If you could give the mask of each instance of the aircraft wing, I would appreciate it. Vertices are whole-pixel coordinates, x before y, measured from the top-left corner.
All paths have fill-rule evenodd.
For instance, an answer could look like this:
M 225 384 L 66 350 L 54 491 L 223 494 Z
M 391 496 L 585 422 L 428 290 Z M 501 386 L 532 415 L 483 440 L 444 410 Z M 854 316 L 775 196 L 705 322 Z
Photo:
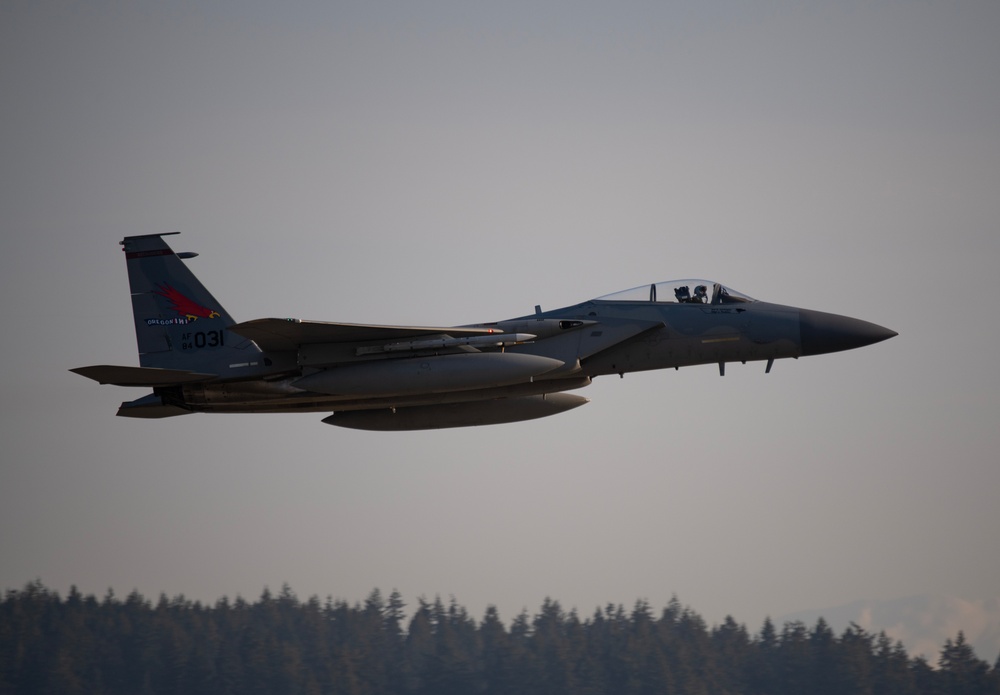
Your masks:
M 432 327 L 355 324 L 308 321 L 292 319 L 265 318 L 229 325 L 229 330 L 252 340 L 264 351 L 284 351 L 295 350 L 301 345 L 339 343 L 358 343 L 385 340 L 396 340 L 428 336 L 469 337 L 494 334 L 495 330 L 480 328 Z

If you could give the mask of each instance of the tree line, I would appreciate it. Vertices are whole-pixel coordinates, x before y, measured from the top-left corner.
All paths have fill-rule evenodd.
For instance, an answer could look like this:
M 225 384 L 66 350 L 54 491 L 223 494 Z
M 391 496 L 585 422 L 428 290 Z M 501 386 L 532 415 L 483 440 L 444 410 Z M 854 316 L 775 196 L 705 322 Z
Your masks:
M 696 612 L 673 599 L 657 616 L 646 601 L 637 601 L 630 610 L 611 604 L 585 618 L 548 598 L 533 616 L 524 610 L 506 626 L 493 606 L 477 622 L 455 601 L 419 599 L 410 616 L 397 590 L 385 597 L 376 589 L 362 603 L 312 597 L 302 602 L 286 584 L 276 596 L 266 589 L 257 601 L 220 599 L 214 605 L 161 595 L 155 604 L 133 591 L 122 601 L 111 590 L 102 598 L 80 594 L 74 586 L 65 599 L 36 580 L 20 590 L 7 590 L 0 606 L 0 693 L 121 694 L 196 694 L 502 695 L 774 695 L 810 693 L 817 695 L 1000 695 L 1000 657 L 993 666 L 977 657 L 961 633 L 945 642 L 936 664 L 908 655 L 902 644 L 853 624 L 838 636 L 821 617 L 813 626 L 791 621 L 778 629 L 768 618 L 754 635 L 731 617 L 710 628 Z

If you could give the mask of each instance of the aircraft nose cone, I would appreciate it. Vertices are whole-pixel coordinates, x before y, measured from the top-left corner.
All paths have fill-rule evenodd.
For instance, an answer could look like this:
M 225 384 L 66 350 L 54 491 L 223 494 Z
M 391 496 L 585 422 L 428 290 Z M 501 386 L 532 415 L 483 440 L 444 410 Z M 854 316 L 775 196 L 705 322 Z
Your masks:
M 849 317 L 804 309 L 799 309 L 802 356 L 806 356 L 852 349 L 882 341 L 898 335 L 896 332 L 876 324 Z

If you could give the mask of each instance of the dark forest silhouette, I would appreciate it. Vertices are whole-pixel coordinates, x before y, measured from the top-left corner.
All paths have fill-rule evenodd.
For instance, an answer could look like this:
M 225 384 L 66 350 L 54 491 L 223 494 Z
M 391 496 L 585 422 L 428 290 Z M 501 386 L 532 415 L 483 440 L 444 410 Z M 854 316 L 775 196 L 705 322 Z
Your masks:
M 1000 659 L 992 666 L 976 656 L 961 632 L 942 647 L 937 665 L 907 654 L 902 644 L 852 625 L 837 636 L 821 617 L 812 628 L 795 621 L 776 628 L 769 619 L 755 635 L 730 617 L 710 628 L 697 613 L 673 599 L 658 617 L 647 602 L 638 600 L 630 610 L 611 604 L 585 618 L 547 598 L 534 616 L 523 611 L 506 626 L 493 606 L 476 622 L 458 602 L 420 599 L 408 614 L 398 591 L 386 598 L 375 589 L 362 604 L 314 597 L 301 602 L 287 585 L 275 596 L 266 589 L 256 602 L 222 599 L 210 606 L 178 596 L 170 600 L 163 594 L 155 604 L 133 591 L 122 601 L 110 591 L 101 599 L 71 589 L 66 599 L 37 581 L 5 593 L 0 609 L 0 693 L 174 694 L 225 693 L 457 695 L 474 694 L 701 694 L 722 695 L 841 694 L 1000 695 Z

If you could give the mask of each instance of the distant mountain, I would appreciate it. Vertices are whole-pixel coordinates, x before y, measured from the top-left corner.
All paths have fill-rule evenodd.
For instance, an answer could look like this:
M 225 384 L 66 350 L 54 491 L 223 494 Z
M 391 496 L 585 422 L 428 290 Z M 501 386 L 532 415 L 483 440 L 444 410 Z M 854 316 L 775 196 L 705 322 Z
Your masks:
M 821 615 L 836 633 L 840 634 L 852 621 L 872 633 L 883 631 L 891 638 L 902 642 L 911 656 L 923 655 L 935 667 L 946 639 L 954 640 L 959 630 L 963 631 L 967 642 L 974 648 L 977 657 L 994 665 L 1000 653 L 1000 598 L 980 600 L 968 600 L 946 595 L 930 596 L 925 595 L 889 600 L 863 600 L 844 605 L 817 610 L 801 611 L 781 616 L 774 622 L 779 626 L 788 621 L 800 621 L 811 627 Z

